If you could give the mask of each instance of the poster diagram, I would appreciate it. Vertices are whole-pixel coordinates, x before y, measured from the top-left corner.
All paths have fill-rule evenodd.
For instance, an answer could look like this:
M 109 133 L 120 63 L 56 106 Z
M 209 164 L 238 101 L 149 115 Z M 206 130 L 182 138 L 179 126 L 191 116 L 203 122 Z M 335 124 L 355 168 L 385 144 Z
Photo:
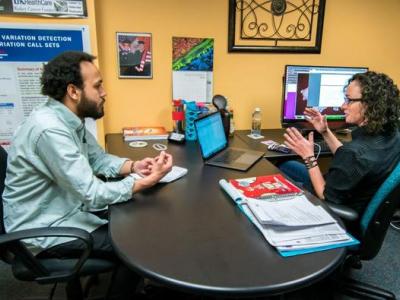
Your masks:
M 30 113 L 35 107 L 47 101 L 47 97 L 41 94 L 40 76 L 43 68 L 43 64 L 62 52 L 69 50 L 77 50 L 90 51 L 88 26 L 57 25 L 18 24 L 0 23 L 0 66 L 1 70 L 0 77 L 0 144 L 5 145 L 9 145 L 11 141 L 13 133 L 19 125 Z M 89 130 L 96 136 L 96 128 L 94 120 L 88 120 L 86 124 Z

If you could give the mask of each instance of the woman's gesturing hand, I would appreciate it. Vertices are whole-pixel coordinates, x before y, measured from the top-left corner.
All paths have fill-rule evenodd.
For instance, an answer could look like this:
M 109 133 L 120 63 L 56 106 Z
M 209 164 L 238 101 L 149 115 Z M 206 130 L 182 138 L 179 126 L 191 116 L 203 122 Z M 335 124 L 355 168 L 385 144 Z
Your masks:
M 304 138 L 301 134 L 297 129 L 292 127 L 293 128 L 287 128 L 286 132 L 284 135 L 285 141 L 284 143 L 293 151 L 297 154 L 304 159 L 311 156 L 314 156 L 314 141 L 313 132 L 311 131 L 308 136 L 308 139 Z

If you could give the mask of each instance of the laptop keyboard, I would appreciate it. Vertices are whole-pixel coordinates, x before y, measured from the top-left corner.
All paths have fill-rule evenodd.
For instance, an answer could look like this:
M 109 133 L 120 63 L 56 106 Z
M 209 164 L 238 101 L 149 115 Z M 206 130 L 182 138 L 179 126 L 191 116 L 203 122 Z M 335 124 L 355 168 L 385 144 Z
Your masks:
M 226 151 L 222 154 L 220 156 L 216 157 L 214 161 L 216 162 L 225 163 L 230 163 L 234 161 L 240 157 L 244 152 L 242 151 L 230 149 L 231 150 Z

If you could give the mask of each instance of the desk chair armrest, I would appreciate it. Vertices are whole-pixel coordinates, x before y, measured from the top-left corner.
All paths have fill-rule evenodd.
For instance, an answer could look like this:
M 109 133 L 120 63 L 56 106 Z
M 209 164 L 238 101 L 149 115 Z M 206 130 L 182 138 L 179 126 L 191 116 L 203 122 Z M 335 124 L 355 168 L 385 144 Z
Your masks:
M 357 212 L 354 210 L 350 208 L 343 205 L 337 204 L 331 202 L 325 201 L 326 205 L 328 206 L 330 210 L 342 219 L 349 222 L 353 222 L 357 220 L 358 220 L 359 216 Z
M 38 276 L 34 279 L 40 283 L 47 283 L 64 281 L 68 281 L 77 276 L 82 266 L 87 259 L 92 249 L 93 241 L 92 236 L 86 231 L 78 228 L 68 227 L 48 227 L 44 228 L 36 228 L 12 232 L 0 235 L 0 247 L 6 247 L 14 254 L 16 258 L 20 260 L 25 267 Z M 77 238 L 83 241 L 86 247 L 81 255 L 73 267 L 67 271 L 62 273 L 58 272 L 51 273 L 41 262 L 42 258 L 40 260 L 32 254 L 22 243 L 17 243 L 25 239 L 35 238 L 37 237 L 62 237 Z
M 36 228 L 18 231 L 7 233 L 0 235 L 0 245 L 25 239 L 40 237 L 65 237 L 78 238 L 82 240 L 87 244 L 92 244 L 92 238 L 90 234 L 86 231 L 82 229 L 78 228 L 70 227 L 44 227 L 42 228 Z

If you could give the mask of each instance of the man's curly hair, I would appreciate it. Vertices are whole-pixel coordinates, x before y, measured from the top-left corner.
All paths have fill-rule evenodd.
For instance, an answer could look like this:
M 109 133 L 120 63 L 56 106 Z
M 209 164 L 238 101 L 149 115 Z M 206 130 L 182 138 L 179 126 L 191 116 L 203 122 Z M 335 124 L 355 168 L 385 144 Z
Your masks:
M 42 94 L 50 97 L 61 102 L 66 94 L 68 85 L 73 84 L 79 88 L 83 88 L 83 81 L 80 68 L 80 63 L 84 61 L 93 62 L 96 57 L 84 52 L 72 51 L 67 51 L 59 55 L 44 65 L 44 69 L 41 78 Z
M 365 127 L 368 133 L 372 134 L 385 133 L 391 133 L 399 128 L 400 110 L 400 103 L 399 90 L 397 86 L 393 81 L 393 80 L 383 73 L 378 73 L 372 71 L 356 74 L 349 80 L 348 85 L 353 81 L 356 81 L 360 84 L 362 96 L 362 102 L 366 104 L 365 117 L 367 120 Z

